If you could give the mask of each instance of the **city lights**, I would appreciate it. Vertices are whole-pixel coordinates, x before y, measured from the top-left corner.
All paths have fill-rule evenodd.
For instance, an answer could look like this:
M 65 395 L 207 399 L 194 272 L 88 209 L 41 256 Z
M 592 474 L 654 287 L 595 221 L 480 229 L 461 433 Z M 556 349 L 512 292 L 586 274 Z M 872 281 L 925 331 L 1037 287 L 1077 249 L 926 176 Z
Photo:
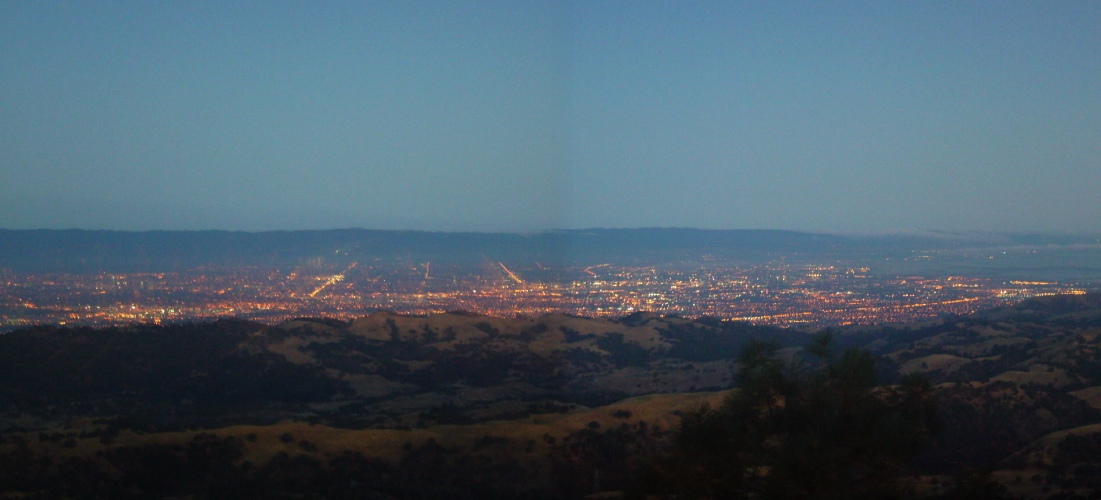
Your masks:
M 928 277 L 878 275 L 863 267 L 776 264 L 736 267 L 619 266 L 608 264 L 550 269 L 540 264 L 528 268 L 496 262 L 482 266 L 436 264 L 429 276 L 427 264 L 373 265 L 354 263 L 326 270 L 234 268 L 183 273 L 150 273 L 85 275 L 4 273 L 0 278 L 0 328 L 7 330 L 39 324 L 108 326 L 138 322 L 164 323 L 234 317 L 274 323 L 308 315 L 348 320 L 382 309 L 415 316 L 458 310 L 505 317 L 560 313 L 597 317 L 615 317 L 641 311 L 777 325 L 819 327 L 837 325 L 905 322 L 952 314 L 964 314 L 1037 296 L 1085 292 L 1081 286 L 1050 281 L 1009 281 L 961 276 Z

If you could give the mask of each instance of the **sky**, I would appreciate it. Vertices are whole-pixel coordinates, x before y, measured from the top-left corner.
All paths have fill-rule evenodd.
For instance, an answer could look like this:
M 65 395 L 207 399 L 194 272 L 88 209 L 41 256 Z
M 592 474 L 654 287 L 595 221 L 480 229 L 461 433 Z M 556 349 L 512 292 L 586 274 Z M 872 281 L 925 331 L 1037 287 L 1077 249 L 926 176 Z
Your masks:
M 346 228 L 530 232 L 550 229 L 658 227 L 864 232 L 911 230 L 1101 233 L 1101 1 L 716 2 L 600 2 L 538 1 L 196 2 L 0 2 L 0 228 L 284 230 Z

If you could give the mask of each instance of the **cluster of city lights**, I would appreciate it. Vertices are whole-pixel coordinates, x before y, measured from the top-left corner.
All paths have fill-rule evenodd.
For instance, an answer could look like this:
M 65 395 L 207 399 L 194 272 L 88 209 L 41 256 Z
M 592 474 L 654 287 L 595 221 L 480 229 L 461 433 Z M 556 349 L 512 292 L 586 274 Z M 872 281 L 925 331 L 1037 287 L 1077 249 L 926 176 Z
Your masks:
M 380 309 L 419 315 L 461 310 L 497 316 L 537 316 L 556 312 L 595 317 L 621 316 L 640 311 L 791 326 L 822 326 L 915 321 L 947 314 L 964 314 L 1041 295 L 1086 293 L 1081 285 L 1047 281 L 1011 281 L 959 276 L 932 277 L 879 275 L 864 267 L 777 264 L 735 267 L 620 266 L 608 264 L 550 269 L 541 264 L 528 268 L 498 262 L 475 266 L 418 264 L 365 265 L 354 263 L 334 269 L 274 269 L 238 268 L 177 273 L 150 273 L 77 275 L 55 274 L 41 275 L 4 273 L 0 282 L 0 328 L 7 330 L 38 324 L 116 325 L 137 322 L 161 323 L 235 317 L 273 323 L 304 316 L 352 319 Z

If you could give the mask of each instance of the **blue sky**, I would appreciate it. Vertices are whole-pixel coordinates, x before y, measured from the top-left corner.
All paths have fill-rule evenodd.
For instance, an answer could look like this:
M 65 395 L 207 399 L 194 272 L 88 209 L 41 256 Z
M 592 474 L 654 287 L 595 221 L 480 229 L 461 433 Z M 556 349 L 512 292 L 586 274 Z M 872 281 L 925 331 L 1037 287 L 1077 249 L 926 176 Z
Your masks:
M 959 231 L 1101 232 L 1101 2 L 192 2 L 0 2 L 0 228 L 272 230 L 353 227 L 438 230 L 533 231 L 552 228 L 629 227 L 773 228 L 818 231 L 883 231 L 914 228 Z

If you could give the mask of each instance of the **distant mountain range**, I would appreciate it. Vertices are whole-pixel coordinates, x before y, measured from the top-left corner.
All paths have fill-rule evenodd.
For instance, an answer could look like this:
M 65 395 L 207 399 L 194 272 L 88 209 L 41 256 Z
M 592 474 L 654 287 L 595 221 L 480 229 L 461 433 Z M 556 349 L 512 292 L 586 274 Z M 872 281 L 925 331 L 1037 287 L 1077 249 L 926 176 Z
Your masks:
M 1028 234 L 905 232 L 885 234 L 831 234 L 773 230 L 710 230 L 675 228 L 561 230 L 526 234 L 496 233 L 458 233 L 354 229 L 305 231 L 240 232 L 220 231 L 158 231 L 136 232 L 77 230 L 0 230 L 0 267 L 21 272 L 167 272 L 214 266 L 294 266 L 316 257 L 346 260 L 392 260 L 464 262 L 505 261 L 559 265 L 601 262 L 657 264 L 701 260 L 739 264 L 763 262 L 775 259 L 880 258 L 907 258 L 923 252 L 964 252 L 977 249 L 996 250 L 1031 256 L 1037 252 L 1084 252 L 1089 257 L 1101 255 L 1101 238 L 1093 236 L 1059 236 Z M 1066 256 L 1060 256 L 1059 265 L 1066 265 Z

